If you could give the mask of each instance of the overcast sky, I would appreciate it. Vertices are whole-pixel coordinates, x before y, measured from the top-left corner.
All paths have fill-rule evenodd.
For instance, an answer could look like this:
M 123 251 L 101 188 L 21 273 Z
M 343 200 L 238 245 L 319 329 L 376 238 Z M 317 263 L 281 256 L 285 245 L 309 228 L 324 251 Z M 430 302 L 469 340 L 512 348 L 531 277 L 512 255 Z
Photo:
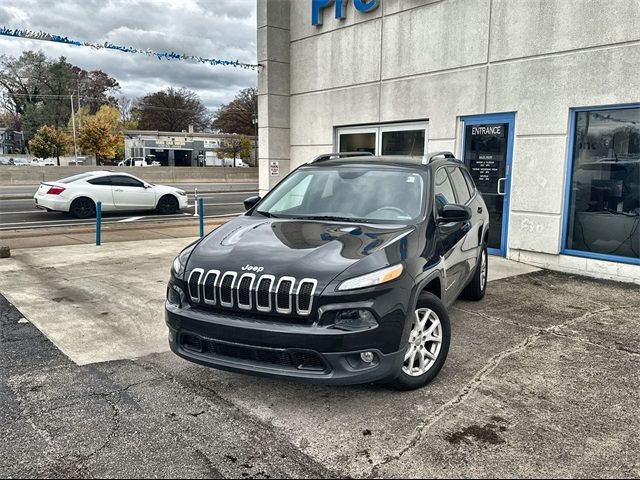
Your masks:
M 0 26 L 40 31 L 66 36 L 75 40 L 91 42 L 110 42 L 121 45 L 157 51 L 171 51 L 205 57 L 256 63 L 256 0 L 63 0 L 56 2 L 37 0 L 0 0 Z M 0 36 L 0 54 L 19 56 L 24 50 L 41 50 L 50 57 L 66 56 L 69 62 L 87 70 L 100 69 L 115 78 L 121 84 L 121 94 L 133 99 L 169 86 L 189 88 L 197 92 L 207 107 L 213 110 L 223 103 L 228 103 L 239 89 L 256 86 L 256 72 L 239 68 L 191 64 L 181 60 L 163 61 L 144 55 L 118 52 Z

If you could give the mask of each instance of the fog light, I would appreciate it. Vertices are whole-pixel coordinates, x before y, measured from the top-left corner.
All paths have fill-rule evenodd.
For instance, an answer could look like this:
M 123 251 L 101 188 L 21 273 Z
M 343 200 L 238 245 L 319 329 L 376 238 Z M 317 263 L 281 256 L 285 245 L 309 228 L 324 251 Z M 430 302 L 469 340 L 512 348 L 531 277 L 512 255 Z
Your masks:
M 345 310 L 337 313 L 334 324 L 335 328 L 347 331 L 353 331 L 364 330 L 376 327 L 378 324 L 375 318 L 371 312 L 367 310 Z
M 368 363 L 372 363 L 375 357 L 373 352 L 364 352 L 360 354 L 360 356 L 363 362 Z

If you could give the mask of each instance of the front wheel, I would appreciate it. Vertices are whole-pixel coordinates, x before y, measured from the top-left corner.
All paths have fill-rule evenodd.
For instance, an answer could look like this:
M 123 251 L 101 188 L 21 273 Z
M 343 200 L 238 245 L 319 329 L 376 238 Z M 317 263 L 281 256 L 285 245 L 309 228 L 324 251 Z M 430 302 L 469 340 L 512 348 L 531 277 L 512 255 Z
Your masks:
M 399 375 L 391 385 L 395 388 L 401 390 L 412 390 L 420 388 L 431 382 L 437 375 L 443 366 L 447 357 L 450 343 L 451 331 L 449 318 L 445 307 L 439 298 L 430 293 L 423 293 L 420 297 L 413 316 L 410 334 L 403 364 Z
M 163 215 L 176 214 L 179 210 L 179 206 L 178 202 L 176 198 L 170 195 L 165 195 L 167 196 L 162 197 L 158 203 L 157 208 L 158 212 Z

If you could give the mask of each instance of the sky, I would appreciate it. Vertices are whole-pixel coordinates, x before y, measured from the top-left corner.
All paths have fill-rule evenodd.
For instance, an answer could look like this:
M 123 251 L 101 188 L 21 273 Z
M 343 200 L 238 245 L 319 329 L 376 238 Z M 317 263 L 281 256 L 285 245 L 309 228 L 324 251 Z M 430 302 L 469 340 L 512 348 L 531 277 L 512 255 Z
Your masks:
M 110 42 L 120 45 L 157 51 L 171 51 L 204 57 L 238 61 L 256 64 L 256 0 L 63 0 L 56 2 L 44 0 L 0 0 L 0 28 L 37 30 L 87 42 Z M 50 57 L 65 56 L 69 62 L 86 70 L 102 70 L 117 80 L 121 87 L 120 94 L 133 99 L 170 86 L 177 88 L 185 87 L 198 93 L 204 104 L 212 110 L 230 101 L 240 89 L 257 86 L 257 72 L 238 68 L 195 64 L 179 60 L 162 60 L 144 55 L 79 47 L 49 42 L 6 37 L 0 37 L 0 54 L 18 57 L 24 50 L 40 50 Z

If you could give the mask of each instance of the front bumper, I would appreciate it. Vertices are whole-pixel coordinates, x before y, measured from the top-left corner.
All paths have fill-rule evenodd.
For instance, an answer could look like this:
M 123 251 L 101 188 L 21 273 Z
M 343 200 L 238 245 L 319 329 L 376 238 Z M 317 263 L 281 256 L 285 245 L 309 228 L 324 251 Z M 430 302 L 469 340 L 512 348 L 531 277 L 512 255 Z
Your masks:
M 391 381 L 399 374 L 404 358 L 405 349 L 387 354 L 376 347 L 377 329 L 357 332 L 347 332 L 305 325 L 294 325 L 200 311 L 188 308 L 181 309 L 167 302 L 165 310 L 166 322 L 169 328 L 169 341 L 171 350 L 182 358 L 199 364 L 232 372 L 317 383 L 341 385 Z M 359 355 L 364 352 L 372 352 L 375 360 L 369 364 L 362 361 Z
M 179 205 L 179 209 L 182 210 L 187 209 L 188 207 L 188 197 L 186 196 L 178 196 Z

